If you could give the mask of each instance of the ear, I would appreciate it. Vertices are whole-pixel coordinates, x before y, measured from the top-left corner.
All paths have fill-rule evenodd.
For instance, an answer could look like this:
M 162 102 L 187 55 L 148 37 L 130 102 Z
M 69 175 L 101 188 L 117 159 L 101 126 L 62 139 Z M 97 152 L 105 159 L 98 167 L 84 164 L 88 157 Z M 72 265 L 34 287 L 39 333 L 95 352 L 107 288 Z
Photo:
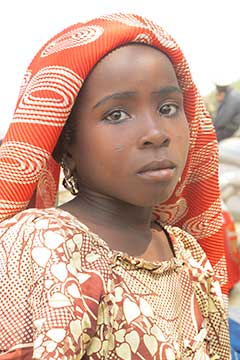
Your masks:
M 75 174 L 76 170 L 76 165 L 75 161 L 72 156 L 72 154 L 68 151 L 64 153 L 62 157 L 61 165 L 63 169 L 64 175 L 67 178 L 72 175 Z
M 70 191 L 72 195 L 77 195 L 79 191 L 78 182 L 77 183 L 76 165 L 74 160 L 70 152 L 65 152 L 62 157 L 62 161 L 61 164 L 63 169 L 64 177 L 63 181 L 63 185 L 66 189 Z

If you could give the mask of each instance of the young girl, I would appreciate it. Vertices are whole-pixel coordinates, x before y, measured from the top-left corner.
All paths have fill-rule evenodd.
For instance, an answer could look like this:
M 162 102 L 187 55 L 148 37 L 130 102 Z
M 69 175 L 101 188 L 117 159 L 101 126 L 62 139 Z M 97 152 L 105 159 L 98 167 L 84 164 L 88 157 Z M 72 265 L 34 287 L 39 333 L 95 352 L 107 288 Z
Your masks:
M 160 27 L 136 15 L 115 14 L 70 27 L 49 41 L 35 57 L 26 74 L 12 123 L 0 149 L 1 239 L 0 246 L 1 272 L 0 291 L 0 359 L 219 359 L 226 360 L 230 358 L 227 321 L 218 280 L 226 287 L 226 282 L 218 185 L 217 148 L 213 127 L 193 82 L 184 56 L 175 41 Z M 58 208 L 53 207 L 58 181 L 59 163 L 65 174 L 64 184 L 75 196 L 72 200 Z

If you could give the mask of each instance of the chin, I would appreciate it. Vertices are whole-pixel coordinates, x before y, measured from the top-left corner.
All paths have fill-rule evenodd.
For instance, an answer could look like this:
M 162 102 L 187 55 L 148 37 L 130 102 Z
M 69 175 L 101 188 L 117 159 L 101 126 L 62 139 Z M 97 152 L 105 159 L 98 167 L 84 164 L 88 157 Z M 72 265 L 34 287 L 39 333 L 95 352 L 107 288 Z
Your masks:
M 155 206 L 165 202 L 170 199 L 175 189 L 175 187 L 170 190 L 172 191 L 166 191 L 163 193 L 164 192 L 159 193 L 155 196 L 153 197 L 151 202 L 151 206 Z
M 132 190 L 130 193 L 134 196 L 130 197 L 118 198 L 125 202 L 131 204 L 135 206 L 144 207 L 153 207 L 160 204 L 165 202 L 170 199 L 175 189 L 176 185 L 177 184 L 174 184 L 175 186 L 169 186 L 161 187 L 159 190 L 159 187 L 154 189 L 149 190 L 149 187 L 144 189 L 145 190 L 135 192 L 135 194 Z
M 153 207 L 160 204 L 165 202 L 166 201 L 171 197 L 172 193 L 171 194 L 159 196 L 159 194 L 157 197 L 141 199 L 141 201 L 137 201 L 133 202 L 133 205 L 144 207 Z

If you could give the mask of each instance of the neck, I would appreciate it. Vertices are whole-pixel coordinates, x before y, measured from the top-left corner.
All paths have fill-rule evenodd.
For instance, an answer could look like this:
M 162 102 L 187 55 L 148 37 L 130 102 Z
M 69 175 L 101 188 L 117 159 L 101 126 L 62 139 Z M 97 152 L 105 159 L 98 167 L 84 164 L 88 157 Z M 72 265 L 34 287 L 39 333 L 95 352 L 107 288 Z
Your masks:
M 60 207 L 72 214 L 81 222 L 88 226 L 91 231 L 97 234 L 108 243 L 109 247 L 116 250 L 119 250 L 134 256 L 140 256 L 146 259 L 153 260 L 165 260 L 171 258 L 173 254 L 169 246 L 168 241 L 164 232 L 160 231 L 153 233 L 151 229 L 152 207 L 145 207 L 136 206 L 90 191 L 84 191 L 71 201 Z
M 97 225 L 102 226 L 109 226 L 123 229 L 126 228 L 139 229 L 139 231 L 150 229 L 151 224 L 152 208 L 150 207 L 142 207 L 129 204 L 124 202 L 89 190 L 89 191 L 80 192 L 77 197 L 61 207 L 70 212 L 81 221 L 92 222 Z

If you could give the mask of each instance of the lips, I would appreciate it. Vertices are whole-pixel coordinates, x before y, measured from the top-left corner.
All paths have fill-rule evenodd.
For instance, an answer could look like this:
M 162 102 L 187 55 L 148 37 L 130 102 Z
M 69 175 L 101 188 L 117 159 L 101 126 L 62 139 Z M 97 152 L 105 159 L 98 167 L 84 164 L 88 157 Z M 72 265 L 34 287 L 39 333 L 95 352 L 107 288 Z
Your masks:
M 166 159 L 162 160 L 156 161 L 153 161 L 151 162 L 142 167 L 138 172 L 140 174 L 145 172 L 154 171 L 162 170 L 167 169 L 173 169 L 177 166 L 174 163 Z
M 145 180 L 153 182 L 166 181 L 170 181 L 173 177 L 175 173 L 176 165 L 168 159 L 163 159 L 165 160 L 153 161 L 145 165 L 141 168 L 138 170 L 137 175 L 138 175 Z

